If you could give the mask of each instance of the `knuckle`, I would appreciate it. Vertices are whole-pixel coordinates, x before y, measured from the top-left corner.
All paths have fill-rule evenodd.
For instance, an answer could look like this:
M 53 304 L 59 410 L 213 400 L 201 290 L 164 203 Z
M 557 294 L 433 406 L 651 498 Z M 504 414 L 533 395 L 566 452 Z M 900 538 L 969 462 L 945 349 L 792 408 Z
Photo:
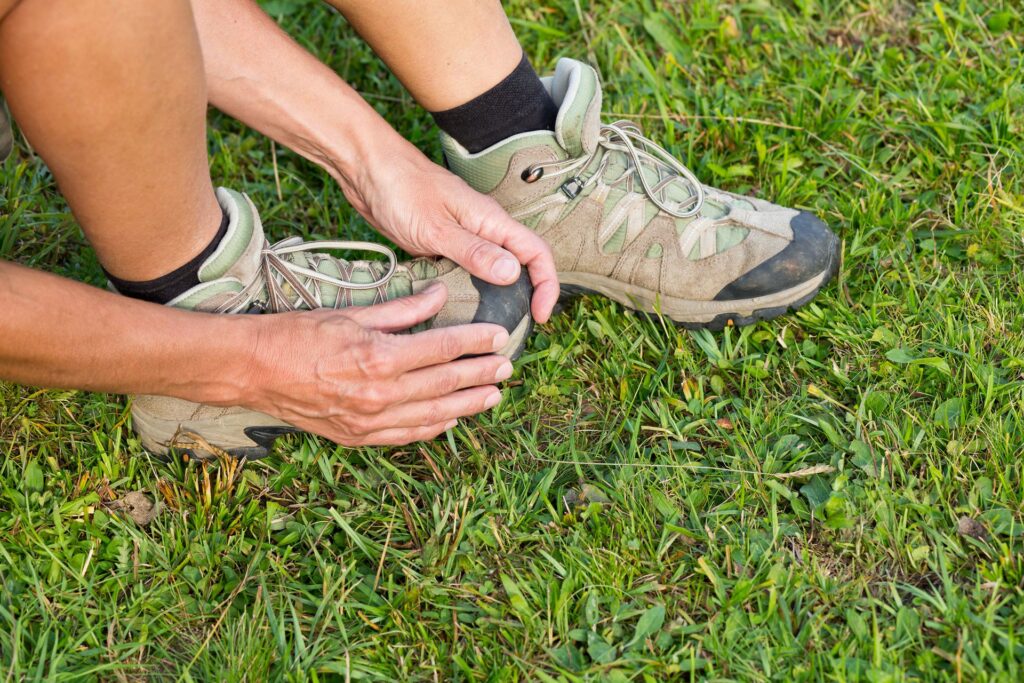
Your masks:
M 480 368 L 477 374 L 477 385 L 479 386 L 495 384 L 495 378 L 499 369 L 507 362 L 503 357 L 497 356 L 499 360 L 495 363 L 486 365 Z
M 392 404 L 392 392 L 382 387 L 372 385 L 365 388 L 361 403 L 359 407 L 360 412 L 367 414 L 376 414 L 381 412 Z
M 358 439 L 366 431 L 361 428 L 361 424 L 358 420 L 350 419 L 346 421 L 343 427 L 344 436 L 350 439 Z
M 497 256 L 496 251 L 491 244 L 483 240 L 478 239 L 474 239 L 469 245 L 467 249 L 467 255 L 469 259 L 475 262 L 488 262 L 494 260 Z
M 382 412 L 386 406 L 384 401 L 372 393 L 363 396 L 357 409 L 361 414 L 368 415 L 376 414 Z
M 371 336 L 371 341 L 359 345 L 355 351 L 355 364 L 361 375 L 371 378 L 387 377 L 394 373 L 396 364 L 389 347 L 382 334 L 377 333 Z
M 441 354 L 446 358 L 456 358 L 462 354 L 462 344 L 456 333 L 448 331 L 441 337 L 439 342 Z
M 359 438 L 374 430 L 371 427 L 375 417 L 360 413 L 356 411 L 352 411 L 347 414 L 341 419 L 337 421 L 337 428 L 346 436 L 353 438 Z
M 387 424 L 386 419 L 381 412 L 375 415 L 364 417 L 359 426 L 359 431 L 364 435 L 385 429 L 393 425 Z
M 460 385 L 460 376 L 455 370 L 450 370 L 444 373 L 438 380 L 437 385 L 439 391 L 442 395 L 446 395 L 452 393 L 458 389 Z
M 441 422 L 444 416 L 442 404 L 438 401 L 431 401 L 427 406 L 421 420 L 420 424 L 425 426 L 428 425 L 433 425 L 439 422 Z

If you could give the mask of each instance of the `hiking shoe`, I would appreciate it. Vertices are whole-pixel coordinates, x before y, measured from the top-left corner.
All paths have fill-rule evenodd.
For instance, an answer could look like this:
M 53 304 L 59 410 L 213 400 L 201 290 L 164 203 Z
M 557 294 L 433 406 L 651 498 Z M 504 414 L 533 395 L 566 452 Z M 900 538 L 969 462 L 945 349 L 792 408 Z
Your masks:
M 596 70 L 576 60 L 560 59 L 553 77 L 542 79 L 559 107 L 555 130 L 518 134 L 474 155 L 449 136 L 442 134 L 442 144 L 449 167 L 477 190 L 491 195 L 515 218 L 544 237 L 552 249 L 564 295 L 598 292 L 628 307 L 664 315 L 688 327 L 719 329 L 729 324 L 742 325 L 778 316 L 809 301 L 837 272 L 840 248 L 838 238 L 814 215 L 701 185 L 693 173 L 629 122 L 600 123 L 601 91 Z
M 400 265 L 391 249 L 374 243 L 333 241 L 303 243 L 300 238 L 288 238 L 271 246 L 266 240 L 257 210 L 246 195 L 222 188 L 217 190 L 217 198 L 230 219 L 223 241 L 199 270 L 200 283 L 166 305 L 192 310 L 217 313 L 269 313 L 305 309 L 365 306 L 420 292 L 436 279 L 446 284 L 449 299 L 435 317 L 414 329 L 423 329 L 477 322 L 500 324 L 510 333 L 509 343 L 499 353 L 514 359 L 521 353 L 533 324 L 529 306 L 533 288 L 525 271 L 517 283 L 503 287 L 484 283 L 448 259 L 420 258 Z M 135 396 L 132 407 L 133 427 L 145 448 L 160 457 L 172 450 L 185 452 L 200 460 L 223 454 L 252 459 L 264 457 L 278 436 L 299 430 L 269 415 L 242 408 L 214 407 L 171 397 Z M 388 256 L 388 262 L 348 261 L 321 252 L 326 249 L 344 249 L 379 252 Z

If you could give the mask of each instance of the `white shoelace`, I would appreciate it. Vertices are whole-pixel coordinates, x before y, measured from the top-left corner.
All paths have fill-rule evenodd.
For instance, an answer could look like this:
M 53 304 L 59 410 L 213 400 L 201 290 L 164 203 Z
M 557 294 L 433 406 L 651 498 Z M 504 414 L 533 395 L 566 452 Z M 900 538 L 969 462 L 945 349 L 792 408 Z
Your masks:
M 633 165 L 622 176 L 632 175 L 638 177 L 645 194 L 660 209 L 677 218 L 687 218 L 697 215 L 703 206 L 705 197 L 704 188 L 694 173 L 676 159 L 663 148 L 644 136 L 638 125 L 628 121 L 617 121 L 611 124 L 601 124 L 598 143 L 593 152 L 575 159 L 537 164 L 528 167 L 522 177 L 528 182 L 535 182 L 544 176 L 553 177 L 584 171 L 603 148 L 610 151 L 627 153 Z M 579 182 L 566 192 L 571 198 L 577 196 L 586 187 L 601 178 L 610 160 L 610 155 L 606 154 L 598 167 L 585 181 L 574 176 L 564 184 L 563 189 L 575 180 Z M 681 204 L 670 200 L 663 196 L 664 191 L 678 179 L 685 179 L 692 189 L 690 196 Z M 669 171 L 669 175 L 652 186 L 641 168 L 644 162 Z
M 398 264 L 396 253 L 386 246 L 369 242 L 328 240 L 307 243 L 298 237 L 291 237 L 271 245 L 265 244 L 260 256 L 260 267 L 253 279 L 239 292 L 221 307 L 217 312 L 236 313 L 250 309 L 256 301 L 256 297 L 265 289 L 269 300 L 264 302 L 268 311 L 275 312 L 298 310 L 304 303 L 309 309 L 323 308 L 321 285 L 328 285 L 339 289 L 335 302 L 335 308 L 344 300 L 340 293 L 349 290 L 364 290 L 377 289 L 382 299 L 387 300 L 387 285 L 397 270 Z M 358 283 L 336 277 L 299 265 L 284 257 L 290 254 L 322 250 L 351 250 L 376 252 L 388 256 L 389 266 L 384 275 L 369 283 Z M 291 300 L 286 294 L 283 287 L 284 282 L 291 287 L 297 298 Z M 337 259 L 338 263 L 348 265 L 348 262 Z

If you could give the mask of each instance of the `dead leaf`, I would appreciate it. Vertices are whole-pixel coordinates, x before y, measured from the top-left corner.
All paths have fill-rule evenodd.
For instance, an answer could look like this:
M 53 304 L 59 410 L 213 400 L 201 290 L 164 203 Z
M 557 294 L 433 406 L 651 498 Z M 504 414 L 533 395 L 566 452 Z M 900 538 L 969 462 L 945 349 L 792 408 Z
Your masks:
M 684 398 L 688 401 L 692 400 L 698 393 L 700 387 L 697 381 L 693 377 L 689 377 L 682 381 L 682 390 Z
M 101 481 L 96 485 L 95 489 L 100 498 L 101 502 L 107 503 L 117 499 L 117 494 L 113 491 L 109 485 L 109 480 L 104 476 Z
M 740 38 L 740 31 L 736 19 L 730 15 L 726 15 L 721 24 L 721 28 L 723 35 L 727 38 L 734 40 Z
M 967 516 L 961 516 L 958 521 L 958 533 L 962 536 L 968 536 L 980 540 L 985 540 L 987 537 L 987 531 L 981 523 L 975 519 Z
M 790 479 L 794 478 L 807 477 L 820 474 L 829 474 L 834 472 L 835 468 L 829 465 L 820 464 L 822 465 L 816 465 L 790 472 L 780 473 L 771 473 L 771 476 L 781 479 Z
M 715 422 L 719 427 L 726 430 L 730 430 L 734 428 L 734 423 L 727 418 L 720 418 Z
M 172 449 L 186 450 L 186 455 L 191 454 L 192 458 L 201 461 L 221 458 L 231 460 L 232 456 L 224 450 L 210 443 L 200 435 L 194 432 L 183 430 L 179 427 L 178 431 L 174 434 L 168 445 Z
M 123 513 L 140 526 L 146 526 L 156 518 L 160 511 L 159 502 L 155 503 L 142 491 L 135 491 L 129 493 L 120 499 L 108 504 L 109 509 Z

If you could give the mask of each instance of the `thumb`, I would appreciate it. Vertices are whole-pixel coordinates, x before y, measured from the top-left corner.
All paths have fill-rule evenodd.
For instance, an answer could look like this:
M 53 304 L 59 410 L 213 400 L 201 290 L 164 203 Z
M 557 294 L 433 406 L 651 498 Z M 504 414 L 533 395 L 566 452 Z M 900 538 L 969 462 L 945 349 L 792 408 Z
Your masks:
M 472 274 L 488 282 L 498 285 L 510 285 L 518 279 L 521 268 L 519 260 L 510 252 L 495 243 L 480 237 L 456 224 L 449 224 L 440 229 L 439 242 L 436 248 L 440 253 L 456 262 Z
M 398 298 L 387 302 L 370 306 L 352 307 L 345 310 L 349 318 L 365 328 L 388 333 L 405 331 L 419 323 L 426 321 L 438 313 L 447 301 L 447 289 L 442 282 L 434 282 L 420 293 Z

